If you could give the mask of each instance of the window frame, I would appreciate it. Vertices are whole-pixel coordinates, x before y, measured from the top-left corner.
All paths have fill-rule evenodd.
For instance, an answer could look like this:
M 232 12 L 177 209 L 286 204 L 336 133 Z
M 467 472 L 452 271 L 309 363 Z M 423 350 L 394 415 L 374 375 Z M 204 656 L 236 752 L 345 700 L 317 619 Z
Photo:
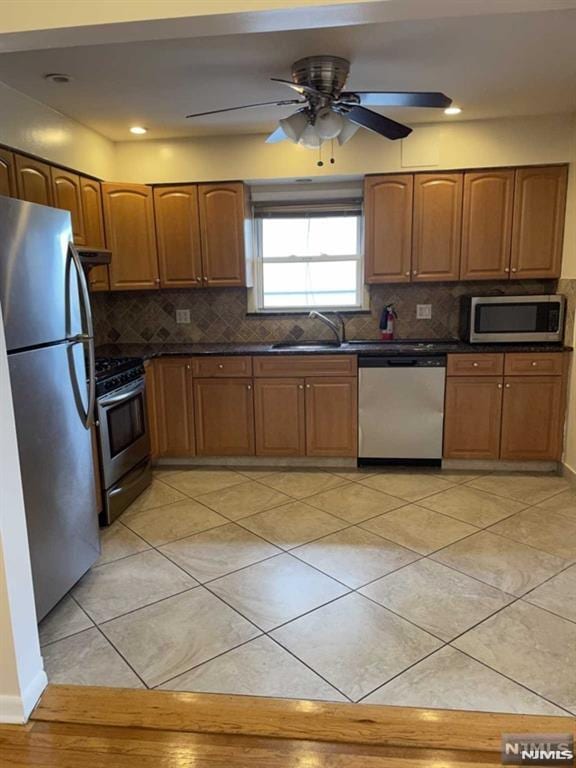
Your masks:
M 258 215 L 258 210 L 266 210 L 265 206 L 252 209 L 254 254 L 253 265 L 254 284 L 251 293 L 249 311 L 260 314 L 307 314 L 312 310 L 347 313 L 362 312 L 369 309 L 369 296 L 367 288 L 364 284 L 364 215 L 362 203 L 354 201 L 354 206 L 341 205 L 342 211 L 357 209 L 357 213 L 344 215 L 355 215 L 357 219 L 357 246 L 355 254 L 337 255 L 299 256 L 277 257 L 265 261 L 263 253 L 263 218 L 274 218 L 273 214 L 266 216 Z M 268 307 L 264 306 L 264 264 L 309 263 L 336 262 L 335 261 L 356 262 L 356 296 L 357 302 L 353 305 L 333 305 L 315 306 L 307 305 Z M 333 209 L 333 202 L 314 202 L 307 203 L 304 211 L 302 206 L 288 203 L 284 206 L 276 203 L 271 206 L 279 212 L 284 207 L 287 213 L 292 209 L 294 218 L 302 218 L 311 213 L 317 218 L 322 218 L 322 211 L 333 216 L 337 215 Z M 290 218 L 279 214 L 278 218 Z

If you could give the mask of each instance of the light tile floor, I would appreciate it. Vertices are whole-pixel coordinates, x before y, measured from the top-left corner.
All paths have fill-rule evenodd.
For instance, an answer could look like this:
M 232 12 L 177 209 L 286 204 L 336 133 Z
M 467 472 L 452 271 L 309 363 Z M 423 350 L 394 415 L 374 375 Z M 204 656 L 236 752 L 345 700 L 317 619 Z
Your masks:
M 153 484 L 112 527 L 102 532 L 102 558 L 39 627 L 48 678 L 57 683 L 90 684 L 433 707 L 552 714 L 576 713 L 576 492 L 564 479 L 553 475 L 460 473 L 429 470 L 270 471 L 224 469 L 156 470 Z

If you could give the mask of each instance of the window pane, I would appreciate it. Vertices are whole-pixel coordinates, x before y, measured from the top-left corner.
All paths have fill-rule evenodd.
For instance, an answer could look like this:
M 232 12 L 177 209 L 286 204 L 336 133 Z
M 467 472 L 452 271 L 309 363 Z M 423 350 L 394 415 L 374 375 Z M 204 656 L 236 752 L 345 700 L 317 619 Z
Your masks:
M 357 261 L 338 261 L 337 262 L 269 263 L 263 264 L 264 308 L 288 307 L 357 306 Z
M 295 218 L 262 219 L 262 238 L 263 258 L 268 259 L 292 256 L 349 255 L 357 253 L 357 237 L 359 216 L 332 216 L 330 217 Z

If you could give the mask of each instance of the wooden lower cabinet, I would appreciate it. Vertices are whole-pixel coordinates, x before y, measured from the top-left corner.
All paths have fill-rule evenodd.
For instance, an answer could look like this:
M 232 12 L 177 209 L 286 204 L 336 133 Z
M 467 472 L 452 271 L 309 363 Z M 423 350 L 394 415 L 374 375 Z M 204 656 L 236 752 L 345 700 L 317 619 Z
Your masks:
M 232 378 L 209 378 L 194 380 L 194 405 L 196 432 L 196 446 L 197 454 L 203 456 L 235 456 L 254 455 L 255 449 L 253 385 L 251 380 Z
M 478 376 L 448 377 L 446 385 L 443 458 L 460 459 L 498 459 L 500 454 L 500 439 L 503 385 L 501 377 Z
M 146 392 L 146 405 L 148 433 L 150 442 L 150 452 L 152 460 L 158 458 L 159 454 L 158 427 L 157 409 L 158 405 L 158 399 L 156 381 L 156 362 L 149 360 L 144 361 Z
M 190 361 L 185 358 L 174 358 L 166 357 L 154 361 L 154 373 L 157 439 L 157 455 L 161 457 L 182 457 L 195 455 L 195 444 L 193 392 Z
M 341 377 L 314 377 L 306 379 L 305 387 L 306 399 L 306 455 L 320 457 L 357 456 L 357 417 L 358 413 L 357 396 L 357 379 Z
M 255 438 L 256 456 L 304 456 L 306 451 L 305 428 L 305 383 L 303 378 L 273 379 L 256 379 L 254 383 L 255 423 Z
M 505 378 L 500 458 L 511 460 L 559 460 L 561 456 L 563 428 L 564 392 L 563 379 L 559 376 L 521 376 Z

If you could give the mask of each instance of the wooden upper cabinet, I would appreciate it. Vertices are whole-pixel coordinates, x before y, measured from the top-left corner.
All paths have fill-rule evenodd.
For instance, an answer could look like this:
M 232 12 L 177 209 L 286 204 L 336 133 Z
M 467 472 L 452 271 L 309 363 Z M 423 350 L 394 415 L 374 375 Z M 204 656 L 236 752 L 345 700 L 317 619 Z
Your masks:
M 511 264 L 511 277 L 517 279 L 540 278 L 555 278 L 560 276 L 567 182 L 567 166 L 550 166 L 546 167 L 523 168 L 516 171 Z
M 460 277 L 463 280 L 507 279 L 510 271 L 510 258 L 514 185 L 514 170 L 487 170 L 478 172 L 469 172 L 464 174 L 462 233 L 462 245 Z
M 198 185 L 198 191 L 203 268 L 202 283 L 207 286 L 246 286 L 246 275 L 244 237 L 244 227 L 246 212 L 245 188 L 243 182 L 228 182 L 224 183 L 202 184 Z
M 179 457 L 195 454 L 195 443 L 192 382 L 189 359 L 180 357 L 165 357 L 154 361 L 155 395 L 155 412 L 157 435 L 157 450 L 160 457 Z
M 71 212 L 73 236 L 74 243 L 78 245 L 84 245 L 86 242 L 81 187 L 80 178 L 77 174 L 51 166 L 50 170 L 51 174 L 54 206 Z
M 256 456 L 301 456 L 305 454 L 305 389 L 304 379 L 293 378 L 277 379 L 256 379 L 254 383 L 255 417 L 255 434 Z
M 412 265 L 412 281 L 454 281 L 459 279 L 460 271 L 460 260 L 463 177 L 462 173 L 419 174 L 415 176 L 414 187 L 413 252 Z
M 306 399 L 306 452 L 308 456 L 328 457 L 357 455 L 357 378 L 330 377 L 306 379 L 305 387 Z
M 13 153 L 7 150 L 0 148 L 0 195 L 9 196 L 17 196 L 16 179 L 14 157 Z
M 202 271 L 198 193 L 197 185 L 161 187 L 154 188 L 154 203 L 161 287 L 201 287 L 202 279 Z
M 564 387 L 562 376 L 505 377 L 501 446 L 501 458 L 511 460 L 559 460 L 562 452 L 564 401 Z
M 84 218 L 85 244 L 90 247 L 97 248 L 106 248 L 101 189 L 100 182 L 89 178 L 81 177 L 80 182 Z M 110 286 L 108 265 L 102 265 L 91 268 L 88 278 L 91 291 L 109 290 Z
M 254 455 L 254 411 L 253 392 L 251 380 L 230 378 L 219 379 L 198 379 L 194 381 L 194 399 L 197 454 L 209 456 Z
M 158 262 L 156 247 L 152 188 L 144 185 L 130 184 L 102 183 L 102 189 L 106 238 L 107 243 L 112 252 L 112 259 L 109 267 L 110 277 L 110 286 L 112 290 L 130 290 L 159 288 Z
M 412 227 L 414 177 L 410 175 L 398 175 L 396 176 L 378 176 L 366 177 L 364 185 L 365 231 L 365 283 L 409 282 L 411 275 Z
M 50 206 L 54 205 L 51 174 L 49 165 L 20 155 L 15 155 L 15 159 L 17 183 L 17 192 L 19 198 L 26 201 Z
M 444 445 L 443 454 L 444 458 L 461 459 L 478 459 L 486 460 L 499 458 L 503 384 L 501 377 L 487 376 L 483 377 L 463 376 L 447 377 L 446 386 L 444 428 Z

